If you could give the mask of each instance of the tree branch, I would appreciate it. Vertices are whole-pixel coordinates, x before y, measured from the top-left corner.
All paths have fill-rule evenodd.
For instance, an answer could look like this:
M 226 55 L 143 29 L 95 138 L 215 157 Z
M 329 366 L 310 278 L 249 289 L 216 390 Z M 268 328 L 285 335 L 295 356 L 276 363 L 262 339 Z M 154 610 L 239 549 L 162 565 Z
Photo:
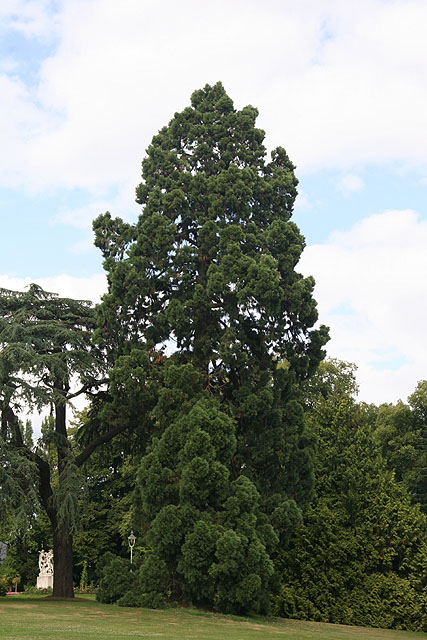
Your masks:
M 50 468 L 48 463 L 36 453 L 26 448 L 25 454 L 37 465 L 39 472 L 39 477 L 40 481 L 39 490 L 40 499 L 51 522 L 56 527 L 56 512 L 53 506 L 53 493 L 50 480 Z
M 95 385 L 93 384 L 86 384 L 88 385 L 84 385 L 78 390 L 73 393 L 68 393 L 67 396 L 67 401 L 76 397 L 84 393 L 85 393 L 92 396 L 91 391 Z M 96 388 L 97 387 L 108 382 L 110 380 L 107 378 L 103 378 L 103 379 L 96 382 Z
M 84 450 L 75 458 L 74 462 L 78 468 L 88 459 L 96 448 L 101 445 L 112 440 L 115 436 L 120 434 L 129 429 L 129 425 L 121 425 L 96 438 L 90 443 L 86 446 Z
M 7 424 L 10 426 L 12 433 L 12 437 L 14 441 L 15 446 L 22 448 L 24 447 L 21 430 L 20 429 L 19 420 L 10 406 L 7 406 L 4 410 L 4 412 Z

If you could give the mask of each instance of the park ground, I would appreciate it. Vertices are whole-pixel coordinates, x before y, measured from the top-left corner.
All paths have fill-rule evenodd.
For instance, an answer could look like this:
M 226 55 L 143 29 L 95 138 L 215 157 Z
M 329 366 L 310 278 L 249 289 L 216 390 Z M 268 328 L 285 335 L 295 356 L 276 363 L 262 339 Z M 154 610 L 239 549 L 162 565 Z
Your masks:
M 193 609 L 178 609 L 158 610 L 121 608 L 116 605 L 101 605 L 89 596 L 81 596 L 74 601 L 59 601 L 40 596 L 17 595 L 0 599 L 0 640 L 69 640 L 113 640 L 142 638 L 152 640 L 283 640 L 427 640 L 427 634 L 400 631 L 338 625 L 271 618 L 240 618 L 236 616 L 225 616 Z

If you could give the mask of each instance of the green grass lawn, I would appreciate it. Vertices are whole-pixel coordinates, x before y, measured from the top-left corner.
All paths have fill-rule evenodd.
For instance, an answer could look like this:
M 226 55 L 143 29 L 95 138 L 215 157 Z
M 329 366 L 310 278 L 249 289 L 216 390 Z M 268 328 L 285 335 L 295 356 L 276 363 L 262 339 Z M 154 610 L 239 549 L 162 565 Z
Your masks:
M 0 640 L 106 640 L 143 638 L 147 640 L 262 640 L 396 640 L 427 639 L 427 634 L 354 627 L 276 619 L 257 618 L 251 619 L 207 613 L 192 609 L 172 609 L 164 611 L 121 608 L 115 605 L 101 605 L 89 597 L 80 597 L 74 601 L 55 601 L 42 596 L 19 595 L 0 598 Z

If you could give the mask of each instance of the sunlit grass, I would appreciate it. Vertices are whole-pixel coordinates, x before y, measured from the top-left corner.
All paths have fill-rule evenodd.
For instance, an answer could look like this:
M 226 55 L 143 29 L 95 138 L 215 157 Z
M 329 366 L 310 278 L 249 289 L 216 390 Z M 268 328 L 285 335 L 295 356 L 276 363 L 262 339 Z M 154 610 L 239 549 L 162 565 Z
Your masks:
M 80 597 L 74 601 L 58 601 L 38 596 L 18 596 L 0 598 L 0 640 L 110 640 L 126 638 L 134 638 L 173 640 L 277 640 L 412 640 L 427 640 L 427 634 L 334 625 L 267 618 L 239 618 L 235 616 L 224 616 L 192 609 L 171 609 L 163 611 L 121 608 L 115 605 L 102 605 L 87 597 Z

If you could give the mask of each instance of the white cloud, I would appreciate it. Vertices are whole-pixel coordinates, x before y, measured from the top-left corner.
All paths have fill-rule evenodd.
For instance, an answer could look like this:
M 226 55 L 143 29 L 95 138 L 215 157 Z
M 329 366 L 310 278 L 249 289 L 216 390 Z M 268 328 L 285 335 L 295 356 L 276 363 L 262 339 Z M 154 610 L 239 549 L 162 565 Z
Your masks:
M 0 31 L 8 30 L 20 32 L 27 37 L 42 39 L 49 37 L 57 30 L 57 13 L 52 9 L 52 0 L 3 0 L 0 4 Z
M 56 14 L 51 11 L 51 2 L 47 0 L 3 0 L 0 4 L 0 36 L 13 36 L 4 51 L 0 50 L 0 145 L 3 151 L 0 155 L 0 183 L 8 188 L 17 186 L 31 188 L 39 182 L 34 172 L 29 169 L 28 160 L 31 144 L 36 144 L 36 140 L 58 127 L 58 114 L 51 111 L 40 101 L 34 83 L 35 78 L 20 77 L 19 73 L 22 69 L 22 61 L 16 58 L 20 44 L 12 39 L 17 31 L 30 40 L 35 39 L 45 41 L 53 36 L 57 29 Z
M 101 297 L 107 290 L 107 284 L 105 274 L 95 274 L 89 277 L 75 277 L 65 274 L 44 278 L 30 278 L 32 277 L 20 278 L 0 274 L 0 287 L 3 288 L 16 291 L 24 291 L 31 283 L 35 283 L 41 286 L 44 290 L 55 293 L 63 297 L 68 297 L 80 300 L 89 300 L 95 303 L 99 302 Z
M 363 189 L 365 185 L 364 181 L 358 175 L 352 174 L 348 174 L 341 176 L 337 183 L 337 189 L 341 192 L 343 196 L 346 196 L 359 191 Z
M 425 275 L 427 271 L 427 221 L 421 221 L 414 211 L 388 211 L 364 219 L 348 231 L 333 233 L 326 245 L 311 245 L 305 251 L 299 266 L 302 273 L 314 275 L 316 281 L 315 296 L 318 302 L 321 323 L 331 326 L 331 340 L 327 348 L 329 355 L 356 363 L 359 368 L 358 376 L 361 388 L 360 399 L 376 402 L 392 402 L 411 393 L 419 380 L 427 378 L 427 342 L 423 336 L 427 320 L 427 298 L 425 294 Z
M 81 229 L 92 229 L 92 222 L 98 216 L 108 211 L 112 213 L 113 217 L 118 216 L 127 221 L 134 221 L 141 211 L 141 207 L 135 204 L 135 184 L 131 185 L 128 181 L 121 183 L 115 194 L 102 198 L 97 197 L 95 192 L 94 199 L 84 205 L 78 207 L 61 210 L 54 218 L 54 222 L 68 224 Z M 91 232 L 91 244 L 93 244 L 93 237 Z
M 426 130 L 427 74 L 427 41 L 424 36 L 427 6 L 423 0 L 361 0 L 356 4 L 334 0 L 266 3 L 218 0 L 213 6 L 195 1 L 152 3 L 141 0 L 76 0 L 64 3 L 55 20 L 58 49 L 41 67 L 37 95 L 28 95 L 15 84 L 2 87 L 2 100 L 7 100 L 0 121 L 7 122 L 15 137 L 0 129 L 9 145 L 8 171 L 0 165 L 0 181 L 9 184 L 11 171 L 20 176 L 22 183 L 40 188 L 50 186 L 97 188 L 139 182 L 139 163 L 153 134 L 188 103 L 192 90 L 221 78 L 239 108 L 250 101 L 260 107 L 260 125 L 266 129 L 270 145 L 284 144 L 301 170 L 337 167 L 343 168 L 371 162 L 400 162 L 424 168 L 427 164 L 427 146 L 420 132 Z M 50 2 L 12 2 L 24 16 L 17 22 L 31 34 L 44 33 Z M 32 17 L 25 17 L 32 6 Z
M 0 143 L 3 151 L 0 155 L 0 182 L 9 187 L 20 185 L 24 182 L 32 179 L 25 168 L 26 162 L 26 154 L 30 139 L 35 137 L 48 129 L 48 119 L 43 111 L 33 101 L 31 93 L 25 85 L 19 78 L 11 77 L 4 73 L 0 77 Z

